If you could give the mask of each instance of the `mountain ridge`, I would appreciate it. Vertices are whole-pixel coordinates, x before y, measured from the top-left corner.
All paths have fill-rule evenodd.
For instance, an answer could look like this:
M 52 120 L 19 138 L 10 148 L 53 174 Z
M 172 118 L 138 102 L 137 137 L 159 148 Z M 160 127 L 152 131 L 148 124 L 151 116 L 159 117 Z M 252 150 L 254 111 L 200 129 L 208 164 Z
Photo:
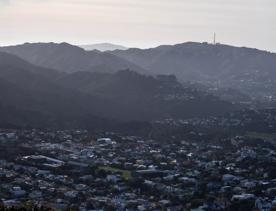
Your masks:
M 87 51 L 96 50 L 98 50 L 102 52 L 106 51 L 121 50 L 127 50 L 128 48 L 124 46 L 110 43 L 95 43 L 97 44 L 93 44 L 79 45 L 79 47 L 80 47 Z
M 15 55 L 35 65 L 47 68 L 58 70 L 62 72 L 92 71 L 95 72 L 99 71 L 102 72 L 115 72 L 122 69 L 131 69 L 139 72 L 143 72 L 144 70 L 138 66 L 107 52 L 101 52 L 96 50 L 92 51 L 87 51 L 77 46 L 72 45 L 64 42 L 62 43 L 27 43 L 20 45 L 0 47 L 0 51 L 1 51 Z
M 5 114 L 1 120 L 0 124 L 11 124 L 24 126 L 29 125 L 35 127 L 90 127 L 98 125 L 108 125 L 112 122 L 145 121 L 151 121 L 166 118 L 189 117 L 221 114 L 234 109 L 233 105 L 203 92 L 196 91 L 188 87 L 184 87 L 178 82 L 174 76 L 146 76 L 133 71 L 126 70 L 115 73 L 100 73 L 86 72 L 64 73 L 35 66 L 25 61 L 24 65 L 16 60 L 23 61 L 16 56 L 5 53 L 0 53 L 0 61 L 0 79 L 1 83 L 0 98 L 0 113 Z M 9 60 L 1 59 L 2 56 L 9 57 Z M 45 71 L 52 71 L 50 75 L 46 75 Z
M 276 95 L 276 85 L 272 80 L 276 80 L 276 73 L 275 69 L 276 65 L 276 53 L 250 48 L 229 46 L 231 45 L 216 44 L 216 45 L 205 43 L 188 42 L 186 43 L 171 45 L 165 45 L 154 48 L 146 49 L 140 49 L 134 48 L 123 51 L 117 50 L 109 52 L 138 65 L 147 70 L 148 70 L 149 74 L 175 74 L 180 81 L 190 81 L 199 82 L 205 84 L 216 84 L 220 88 L 235 88 L 243 93 L 251 95 L 254 98 L 264 98 L 270 95 Z M 265 87 L 264 85 L 263 80 L 269 80 Z

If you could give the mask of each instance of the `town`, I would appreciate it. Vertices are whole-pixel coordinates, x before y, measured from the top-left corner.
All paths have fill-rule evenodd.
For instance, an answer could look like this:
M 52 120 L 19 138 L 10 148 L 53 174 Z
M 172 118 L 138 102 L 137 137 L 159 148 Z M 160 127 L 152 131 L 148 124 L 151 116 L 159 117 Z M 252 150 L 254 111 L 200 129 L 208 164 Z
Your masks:
M 161 135 L 165 140 L 158 139 L 158 137 L 144 137 L 125 135 L 112 132 L 90 132 L 86 130 L 74 130 L 0 129 L 0 208 L 30 207 L 45 208 L 51 210 L 191 210 L 197 211 L 204 210 L 258 210 L 263 211 L 276 210 L 276 142 L 269 140 L 244 136 L 214 137 L 207 133 L 198 131 L 190 128 L 181 136 Z

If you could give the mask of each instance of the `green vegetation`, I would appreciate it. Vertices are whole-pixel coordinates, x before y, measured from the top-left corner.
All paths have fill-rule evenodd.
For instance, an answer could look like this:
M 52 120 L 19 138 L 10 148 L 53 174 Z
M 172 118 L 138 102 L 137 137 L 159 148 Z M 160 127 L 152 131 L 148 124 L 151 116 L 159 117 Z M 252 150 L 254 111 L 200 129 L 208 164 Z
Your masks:
M 270 142 L 275 142 L 276 140 L 276 133 L 264 133 L 252 132 L 248 132 L 244 135 L 250 138 L 258 139 L 262 139 Z
M 132 176 L 131 171 L 126 170 L 122 170 L 117 168 L 106 166 L 102 167 L 99 167 L 99 169 L 109 172 L 116 173 L 118 172 L 122 174 L 122 177 L 126 180 L 128 180 L 132 178 Z

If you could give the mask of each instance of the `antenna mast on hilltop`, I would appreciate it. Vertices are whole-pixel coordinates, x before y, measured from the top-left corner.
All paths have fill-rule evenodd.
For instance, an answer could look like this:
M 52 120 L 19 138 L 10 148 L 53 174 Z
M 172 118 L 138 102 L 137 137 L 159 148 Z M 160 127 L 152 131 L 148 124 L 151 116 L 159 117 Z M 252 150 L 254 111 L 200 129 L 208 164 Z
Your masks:
M 216 45 L 216 33 L 214 33 L 213 42 L 214 45 Z

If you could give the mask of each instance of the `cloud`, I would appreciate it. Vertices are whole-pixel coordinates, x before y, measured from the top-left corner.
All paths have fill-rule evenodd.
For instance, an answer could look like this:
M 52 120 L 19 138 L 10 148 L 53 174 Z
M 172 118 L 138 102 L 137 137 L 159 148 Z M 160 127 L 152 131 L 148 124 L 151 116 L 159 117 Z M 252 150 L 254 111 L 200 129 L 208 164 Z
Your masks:
M 0 4 L 3 5 L 9 4 L 10 2 L 10 0 L 0 0 Z
M 24 0 L 24 2 L 21 0 L 22 1 L 18 0 L 0 0 L 0 4 L 5 5 L 10 5 L 20 3 L 28 3 L 32 2 L 30 3 L 39 2 L 47 2 L 44 0 Z

